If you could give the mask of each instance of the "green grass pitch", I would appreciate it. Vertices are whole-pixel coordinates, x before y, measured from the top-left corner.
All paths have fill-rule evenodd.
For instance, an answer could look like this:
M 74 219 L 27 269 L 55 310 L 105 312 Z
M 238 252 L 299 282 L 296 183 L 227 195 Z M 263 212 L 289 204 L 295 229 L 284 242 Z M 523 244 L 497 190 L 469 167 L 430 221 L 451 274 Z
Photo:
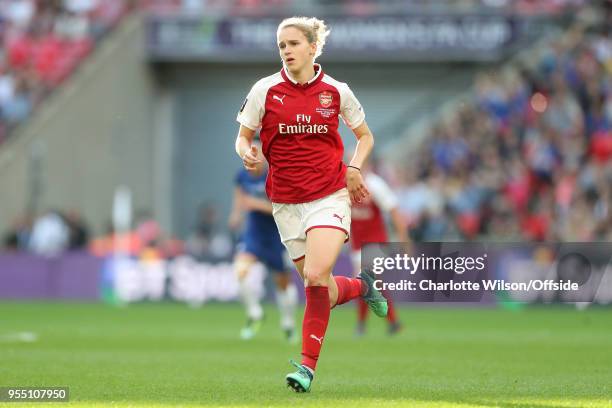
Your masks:
M 267 319 L 260 335 L 250 342 L 241 341 L 237 336 L 244 319 L 240 306 L 214 304 L 195 309 L 176 304 L 143 304 L 120 308 L 96 304 L 41 303 L 5 303 L 0 303 L 0 386 L 70 386 L 70 403 L 47 403 L 42 406 L 129 407 L 223 406 L 246 407 L 276 406 L 357 407 L 367 406 L 384 407 L 612 407 L 612 309 L 599 307 L 578 311 L 568 306 L 540 306 L 519 310 L 456 308 L 403 307 L 399 312 L 406 329 L 395 338 L 386 337 L 384 321 L 371 317 L 366 338 L 353 338 L 355 311 L 351 304 L 333 310 L 312 393 L 295 394 L 285 387 L 284 377 L 291 369 L 288 358 L 299 359 L 299 346 L 285 344 L 278 328 L 278 315 L 272 306 L 266 307 Z M 20 341 L 14 333 L 30 332 L 38 336 L 35 342 Z M 0 403 L 8 407 L 41 406 L 33 403 Z

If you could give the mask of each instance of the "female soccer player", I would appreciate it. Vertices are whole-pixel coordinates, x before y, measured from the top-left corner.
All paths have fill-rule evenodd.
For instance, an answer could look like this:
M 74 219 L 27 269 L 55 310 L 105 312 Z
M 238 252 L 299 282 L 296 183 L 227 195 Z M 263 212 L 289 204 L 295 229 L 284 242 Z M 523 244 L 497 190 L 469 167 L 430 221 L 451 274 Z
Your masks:
M 395 237 L 398 242 L 408 242 L 409 238 L 406 227 L 399 212 L 397 198 L 386 182 L 379 176 L 373 172 L 370 164 L 366 161 L 362 165 L 362 174 L 371 196 L 352 206 L 351 242 L 354 273 L 356 275 L 361 271 L 361 250 L 366 243 L 373 243 L 388 242 L 384 216 L 386 212 L 389 216 L 395 232 Z M 398 333 L 401 328 L 390 294 L 382 290 L 381 294 L 387 299 L 388 307 L 388 333 L 392 335 Z M 356 336 L 361 336 L 365 334 L 366 321 L 368 312 L 368 306 L 361 298 L 357 300 L 358 318 Z
M 250 145 L 259 127 L 263 153 L 269 164 L 266 192 L 273 206 L 273 215 L 283 242 L 305 284 L 306 302 L 302 330 L 302 364 L 293 363 L 298 370 L 286 376 L 287 384 L 297 392 L 309 391 L 329 320 L 330 308 L 362 296 L 377 316 L 387 316 L 387 302 L 373 286 L 373 277 L 363 272 L 358 278 L 332 277 L 332 271 L 343 244 L 348 238 L 350 229 L 351 201 L 358 202 L 369 195 L 359 169 L 373 147 L 373 137 L 365 121 L 365 116 L 361 106 L 348 86 L 324 74 L 321 66 L 313 61 L 321 54 L 328 32 L 323 21 L 314 18 L 294 17 L 281 21 L 277 31 L 277 42 L 283 66 L 279 72 L 256 82 L 244 102 L 237 116 L 240 127 L 236 142 L 236 151 L 248 171 L 256 171 L 264 162 L 257 158 L 257 147 Z M 358 141 L 354 156 L 347 167 L 343 162 L 343 145 L 338 131 L 339 115 L 353 131 Z

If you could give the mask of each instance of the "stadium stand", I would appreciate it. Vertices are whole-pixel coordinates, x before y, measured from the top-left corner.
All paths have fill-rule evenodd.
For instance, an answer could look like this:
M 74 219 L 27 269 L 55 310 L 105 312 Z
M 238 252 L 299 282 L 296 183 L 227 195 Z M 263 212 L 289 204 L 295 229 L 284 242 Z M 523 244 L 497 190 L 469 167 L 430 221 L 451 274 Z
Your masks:
M 397 171 L 396 182 L 401 207 L 414 238 L 418 240 L 473 239 L 594 241 L 612 239 L 612 97 L 611 93 L 612 49 L 609 30 L 587 31 L 579 26 L 564 36 L 541 47 L 531 61 L 478 75 L 471 97 L 457 108 L 451 116 L 437 121 L 427 136 L 416 161 Z M 0 38 L 4 54 L 0 64 L 0 141 L 25 120 L 41 101 L 66 80 L 99 41 L 133 6 L 128 0 L 66 0 L 46 1 L 26 0 L 0 1 Z M 30 238 L 37 222 L 46 219 L 42 226 L 55 226 L 57 231 L 71 228 L 68 213 L 62 209 L 55 212 L 18 217 L 2 236 L 5 248 L 31 251 Z M 487 6 L 501 10 L 510 9 L 526 14 L 567 12 L 584 1 L 549 1 L 547 9 L 538 8 L 538 2 L 493 0 L 468 1 L 397 1 L 392 4 L 425 7 L 446 3 L 458 8 Z M 146 0 L 138 3 L 140 9 L 164 12 L 193 12 L 227 6 L 231 9 L 296 3 L 291 1 L 261 1 Z M 226 242 L 198 225 L 185 245 L 172 245 L 172 254 L 186 250 L 202 258 L 218 258 L 207 253 L 213 242 Z M 111 232 L 89 246 L 96 253 L 103 253 L 113 245 Z M 433 104 L 423 104 L 423 117 L 435 109 Z M 344 1 L 340 5 L 358 8 L 358 2 Z M 70 247 L 63 237 L 62 250 Z M 309 3 L 325 6 L 324 0 Z M 92 227 L 95 236 L 101 231 Z
M 228 1 L 216 0 L 142 0 L 139 5 L 146 10 L 157 13 L 189 13 L 205 11 L 213 11 L 234 14 L 257 14 L 304 11 L 310 15 L 318 7 L 327 9 L 334 8 L 346 15 L 361 15 L 376 14 L 391 10 L 399 11 L 440 12 L 468 12 L 477 11 L 482 12 L 505 13 L 510 12 L 525 16 L 540 15 L 552 16 L 570 12 L 579 8 L 586 4 L 586 0 L 562 0 L 548 1 L 526 0 L 393 0 L 389 1 L 353 0 L 310 0 L 306 1 L 286 0 L 232 0 Z
M 27 119 L 35 108 L 56 88 L 66 80 L 104 35 L 115 26 L 124 14 L 130 9 L 128 0 L 55 0 L 51 1 L 33 0 L 5 0 L 0 2 L 0 49 L 2 53 L 0 60 L 0 144 L 16 126 Z
M 612 237 L 612 47 L 609 28 L 604 26 L 590 32 L 577 25 L 560 39 L 549 42 L 538 51 L 536 57 L 517 65 L 477 76 L 472 96 L 458 106 L 452 114 L 439 120 L 431 127 L 415 163 L 400 170 L 400 204 L 415 238 L 419 240 L 468 239 L 479 238 L 513 240 L 609 241 Z

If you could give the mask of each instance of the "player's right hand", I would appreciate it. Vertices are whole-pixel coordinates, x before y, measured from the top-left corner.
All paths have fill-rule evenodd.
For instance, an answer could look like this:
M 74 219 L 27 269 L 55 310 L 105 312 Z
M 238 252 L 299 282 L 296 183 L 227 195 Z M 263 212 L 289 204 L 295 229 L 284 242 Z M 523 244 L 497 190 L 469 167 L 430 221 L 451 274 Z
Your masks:
M 251 146 L 250 150 L 245 153 L 242 158 L 245 169 L 252 171 L 256 171 L 262 162 L 262 160 L 258 158 L 258 150 L 256 146 Z

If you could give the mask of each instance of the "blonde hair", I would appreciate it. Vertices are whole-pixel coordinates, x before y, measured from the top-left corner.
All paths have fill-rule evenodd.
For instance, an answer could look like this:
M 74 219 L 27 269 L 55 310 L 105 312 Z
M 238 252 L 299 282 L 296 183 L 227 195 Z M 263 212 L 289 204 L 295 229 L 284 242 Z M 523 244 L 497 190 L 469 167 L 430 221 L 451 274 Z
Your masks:
M 317 17 L 291 17 L 283 20 L 279 25 L 277 31 L 277 37 L 281 30 L 288 27 L 294 27 L 301 31 L 305 36 L 310 44 L 315 43 L 317 47 L 314 59 L 321 55 L 328 35 L 330 34 L 330 30 L 326 26 L 324 21 L 316 18 Z

